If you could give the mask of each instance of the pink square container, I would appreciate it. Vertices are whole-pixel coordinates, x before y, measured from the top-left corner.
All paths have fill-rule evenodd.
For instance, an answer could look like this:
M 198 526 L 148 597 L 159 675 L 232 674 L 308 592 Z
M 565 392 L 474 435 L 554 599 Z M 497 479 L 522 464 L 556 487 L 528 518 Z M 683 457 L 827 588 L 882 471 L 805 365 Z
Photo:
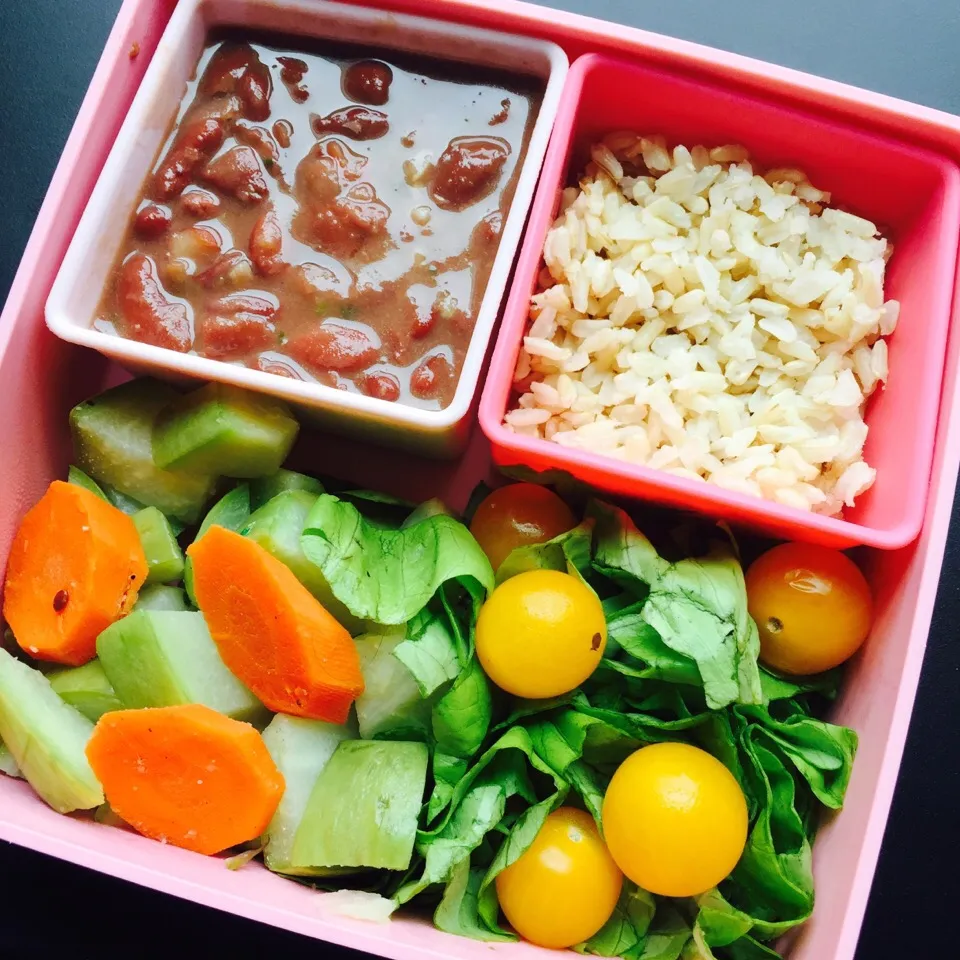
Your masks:
M 892 550 L 908 544 L 919 534 L 926 505 L 960 230 L 960 169 L 946 157 L 912 143 L 827 117 L 806 107 L 769 96 L 751 95 L 731 81 L 693 79 L 674 69 L 594 54 L 581 57 L 572 67 L 535 200 L 481 402 L 480 422 L 492 446 L 494 460 L 505 469 L 521 465 L 539 472 L 561 469 L 601 490 L 709 513 L 736 522 L 746 522 L 774 535 L 844 547 L 859 543 Z M 512 432 L 501 421 L 513 401 L 513 375 L 542 258 L 543 242 L 557 212 L 560 194 L 589 159 L 589 145 L 616 130 L 665 135 L 669 144 L 743 144 L 761 168 L 801 167 L 818 188 L 828 190 L 842 207 L 878 223 L 894 245 L 884 295 L 901 302 L 900 324 L 889 341 L 889 381 L 868 401 L 865 460 L 877 469 L 877 481 L 841 519 L 813 514 L 690 479 Z
M 918 538 L 899 550 L 864 550 L 864 565 L 878 605 L 872 635 L 850 670 L 831 719 L 856 728 L 861 742 L 844 810 L 824 824 L 813 853 L 818 895 L 813 916 L 790 945 L 789 960 L 849 960 L 853 958 L 897 776 L 930 625 L 960 463 L 960 307 L 954 295 L 949 317 L 926 512 Z M 72 404 L 114 382 L 124 374 L 100 354 L 58 340 L 44 325 L 43 309 L 54 278 L 106 158 L 173 9 L 175 0 L 125 0 L 52 182 L 0 320 L 0 573 L 17 523 L 53 478 L 63 477 L 70 458 L 67 413 Z M 221 859 L 202 857 L 79 817 L 63 817 L 48 809 L 24 783 L 0 777 L 0 838 L 185 899 L 329 942 L 400 960 L 557 957 L 526 944 L 483 944 L 446 935 L 411 917 L 378 926 L 329 914 L 322 895 L 251 865 L 238 872 L 226 870 Z M 572 59 L 590 53 L 618 56 L 635 64 L 801 109 L 812 116 L 933 151 L 953 163 L 960 161 L 960 118 L 719 51 L 583 17 L 504 0 L 377 0 L 378 7 L 552 40 Z M 473 485 L 490 474 L 490 445 L 477 431 L 463 458 L 447 463 L 425 462 L 348 440 L 310 435 L 307 441 L 328 468 L 337 465 L 344 479 L 411 497 L 442 496 L 462 508 Z M 516 295 L 525 302 L 530 284 Z

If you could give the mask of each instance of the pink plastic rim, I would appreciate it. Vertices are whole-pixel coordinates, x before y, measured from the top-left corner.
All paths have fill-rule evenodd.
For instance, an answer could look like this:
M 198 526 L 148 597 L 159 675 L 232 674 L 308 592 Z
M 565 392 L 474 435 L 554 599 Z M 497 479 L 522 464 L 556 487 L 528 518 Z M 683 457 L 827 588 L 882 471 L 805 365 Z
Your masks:
M 812 919 L 797 933 L 789 952 L 790 960 L 853 960 L 904 747 L 937 590 L 960 463 L 960 289 L 957 285 L 931 483 L 930 504 L 920 538 L 904 550 L 864 553 L 879 609 L 871 640 L 855 661 L 830 719 L 857 728 L 862 740 L 843 812 L 826 820 L 812 852 L 819 895 Z M 53 478 L 65 475 L 69 446 L 65 417 L 71 404 L 113 383 L 119 372 L 96 355 L 56 340 L 42 323 L 42 303 L 124 113 L 176 0 L 125 0 L 47 194 L 0 320 L 0 402 L 7 416 L 0 418 L 0 450 L 17 452 L 0 460 L 6 495 L 0 513 L 0 567 L 17 520 Z M 528 944 L 486 944 L 441 933 L 427 923 L 401 915 L 385 926 L 324 913 L 321 894 L 269 874 L 255 863 L 233 873 L 219 861 L 157 844 L 119 829 L 53 813 L 24 783 L 0 777 L 0 835 L 3 839 L 220 910 L 396 960 L 549 958 L 547 953 Z M 632 28 L 512 0 L 375 0 L 376 6 L 525 33 L 555 40 L 572 56 L 592 49 L 708 78 L 805 106 L 850 123 L 935 147 L 960 163 L 960 119 L 941 112 L 775 65 Z M 476 433 L 463 461 L 404 469 L 408 463 L 354 440 L 326 440 L 320 453 L 350 465 L 350 480 L 360 486 L 387 486 L 408 499 L 431 492 L 445 495 L 453 506 L 462 505 L 474 483 L 486 476 L 489 449 Z M 133 44 L 139 45 L 139 57 L 128 56 Z
M 960 232 L 960 169 L 945 157 L 895 138 L 879 135 L 716 81 L 696 80 L 666 69 L 589 53 L 572 64 L 480 402 L 479 419 L 500 468 L 523 467 L 538 473 L 560 469 L 604 491 L 746 522 L 775 535 L 843 547 L 861 544 L 897 550 L 917 538 L 925 515 Z M 856 212 L 894 226 L 896 251 L 890 265 L 886 296 L 902 299 L 901 325 L 890 340 L 890 380 L 870 401 L 865 419 L 871 428 L 866 447 L 867 461 L 878 468 L 877 482 L 842 519 L 817 515 L 662 472 L 510 432 L 502 423 L 511 395 L 513 373 L 527 319 L 527 308 L 542 262 L 542 246 L 572 168 L 580 169 L 579 152 L 593 136 L 618 129 L 665 134 L 672 143 L 744 143 L 763 166 L 802 166 L 819 187 L 830 190 Z M 881 187 L 896 170 L 906 188 L 890 201 L 881 195 Z M 610 93 L 617 89 L 642 90 L 642 95 L 613 100 Z

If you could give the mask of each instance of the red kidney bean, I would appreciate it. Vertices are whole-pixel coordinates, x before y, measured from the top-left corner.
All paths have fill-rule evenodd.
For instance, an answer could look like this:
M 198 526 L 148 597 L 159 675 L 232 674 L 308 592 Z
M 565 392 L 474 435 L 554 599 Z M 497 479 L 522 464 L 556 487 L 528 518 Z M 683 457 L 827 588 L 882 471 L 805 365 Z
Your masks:
M 123 334 L 131 339 L 181 352 L 190 351 L 193 341 L 191 318 L 187 306 L 170 299 L 158 279 L 156 265 L 150 257 L 136 252 L 121 264 L 117 285 L 117 298 L 123 321 Z
M 372 397 L 394 402 L 400 398 L 400 384 L 398 379 L 391 374 L 383 373 L 368 374 L 363 377 L 360 384 L 363 392 Z
M 140 236 L 146 239 L 154 239 L 163 235 L 169 227 L 172 221 L 172 213 L 168 207 L 155 204 L 149 204 L 137 211 L 134 222 L 135 231 Z
M 268 187 L 262 171 L 260 160 L 254 150 L 248 146 L 236 146 L 206 165 L 203 171 L 203 177 L 225 193 L 229 194 L 246 203 L 258 203 L 268 196 Z
M 429 187 L 429 195 L 440 208 L 447 210 L 461 210 L 486 197 L 495 189 L 510 152 L 510 145 L 500 138 L 478 137 L 460 137 L 452 139 L 437 161 L 434 177 Z
M 283 234 L 278 215 L 273 208 L 264 212 L 252 229 L 249 242 L 249 251 L 250 257 L 259 272 L 267 276 L 275 275 L 282 271 L 287 265 L 281 258 Z
M 243 105 L 243 113 L 246 118 L 259 122 L 266 120 L 271 113 L 270 102 L 272 87 L 269 71 L 262 63 L 258 63 L 248 68 L 238 82 L 237 93 Z
M 361 141 L 376 139 L 385 135 L 389 129 L 389 122 L 386 114 L 368 107 L 356 106 L 340 108 L 323 117 L 314 116 L 311 121 L 313 131 L 318 137 L 330 134 L 341 134 L 354 140 Z
M 235 94 L 240 98 L 243 115 L 253 121 L 263 121 L 269 116 L 272 85 L 269 72 L 256 53 L 248 44 L 223 44 L 213 56 L 198 85 L 198 92 L 205 96 Z
M 229 360 L 243 359 L 253 353 L 271 348 L 277 343 L 277 337 L 274 324 L 264 317 L 253 313 L 240 312 L 231 314 L 210 313 L 204 316 L 200 325 L 200 341 L 197 352 L 212 359 Z
M 309 98 L 309 92 L 302 82 L 308 68 L 307 63 L 299 58 L 281 56 L 276 59 L 282 65 L 280 76 L 292 99 L 297 103 L 303 103 Z
M 194 174 L 203 163 L 219 149 L 224 139 L 223 121 L 209 117 L 187 124 L 175 141 L 153 176 L 153 195 L 158 199 L 165 200 L 178 196 L 191 181 Z
M 307 368 L 313 370 L 359 371 L 365 368 L 377 359 L 379 351 L 377 346 L 366 332 L 357 328 L 330 322 L 326 322 L 286 344 L 284 351 Z
M 181 198 L 181 206 L 184 212 L 198 219 L 208 219 L 216 215 L 220 208 L 220 199 L 210 191 L 200 188 L 196 188 L 183 194 Z
M 411 374 L 410 388 L 412 393 L 420 399 L 435 399 L 453 378 L 453 370 L 447 358 L 440 354 L 434 354 L 424 359 Z
M 392 70 L 387 64 L 373 60 L 355 62 L 344 70 L 342 77 L 342 88 L 345 95 L 354 102 L 379 106 L 385 105 L 389 97 L 389 90 L 393 77 Z

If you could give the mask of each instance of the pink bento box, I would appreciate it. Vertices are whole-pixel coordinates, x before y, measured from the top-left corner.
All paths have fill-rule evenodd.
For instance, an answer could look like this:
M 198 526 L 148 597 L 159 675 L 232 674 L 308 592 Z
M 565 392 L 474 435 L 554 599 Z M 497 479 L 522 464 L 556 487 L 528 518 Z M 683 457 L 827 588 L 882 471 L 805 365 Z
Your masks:
M 856 728 L 862 740 L 844 811 L 826 823 L 813 852 L 819 893 L 813 918 L 791 944 L 790 960 L 852 960 L 888 813 L 917 684 L 939 576 L 960 458 L 960 317 L 956 301 L 952 305 L 926 515 L 918 540 L 899 550 L 867 552 L 865 566 L 877 600 L 877 618 L 868 644 L 852 666 L 832 719 Z M 125 0 L 45 201 L 0 321 L 0 486 L 0 558 L 5 557 L 17 521 L 51 479 L 63 476 L 70 456 L 66 413 L 71 405 L 115 379 L 119 373 L 101 357 L 57 340 L 44 326 L 43 305 L 75 226 L 176 0 Z M 0 778 L 0 838 L 193 901 L 324 940 L 399 960 L 425 960 L 445 956 L 474 960 L 496 954 L 509 958 L 552 956 L 527 944 L 483 944 L 446 935 L 413 918 L 376 925 L 324 914 L 323 896 L 253 865 L 233 873 L 217 858 L 206 858 L 78 817 L 63 817 L 49 810 L 23 782 Z M 960 157 L 960 120 L 937 112 L 692 44 L 508 0 L 377 0 L 376 6 L 540 37 L 560 44 L 572 60 L 585 53 L 610 54 L 693 77 L 725 82 L 876 133 L 905 138 L 955 161 Z M 440 494 L 461 508 L 472 485 L 490 471 L 489 445 L 477 431 L 462 460 L 441 466 L 397 459 L 395 455 L 343 440 L 323 442 L 327 464 L 344 464 L 344 479 L 374 485 L 388 477 L 397 494 Z

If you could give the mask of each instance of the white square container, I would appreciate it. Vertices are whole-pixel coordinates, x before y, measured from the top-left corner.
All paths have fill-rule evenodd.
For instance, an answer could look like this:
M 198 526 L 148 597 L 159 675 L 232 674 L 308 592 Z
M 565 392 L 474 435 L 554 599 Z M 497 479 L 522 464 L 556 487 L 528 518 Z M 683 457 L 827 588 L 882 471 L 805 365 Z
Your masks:
M 46 323 L 57 336 L 104 353 L 132 371 L 169 379 L 195 378 L 227 382 L 284 398 L 309 418 L 328 428 L 435 456 L 453 456 L 463 448 L 472 424 L 471 408 L 559 104 L 569 62 L 563 50 L 551 42 L 440 21 L 319 0 L 180 0 L 165 30 L 139 90 L 122 125 L 61 266 L 46 305 Z M 236 26 L 297 38 L 332 40 L 500 69 L 544 81 L 545 88 L 470 341 L 453 400 L 443 410 L 431 411 L 284 377 L 118 337 L 93 328 L 95 312 L 144 182 L 166 137 L 210 30 Z

